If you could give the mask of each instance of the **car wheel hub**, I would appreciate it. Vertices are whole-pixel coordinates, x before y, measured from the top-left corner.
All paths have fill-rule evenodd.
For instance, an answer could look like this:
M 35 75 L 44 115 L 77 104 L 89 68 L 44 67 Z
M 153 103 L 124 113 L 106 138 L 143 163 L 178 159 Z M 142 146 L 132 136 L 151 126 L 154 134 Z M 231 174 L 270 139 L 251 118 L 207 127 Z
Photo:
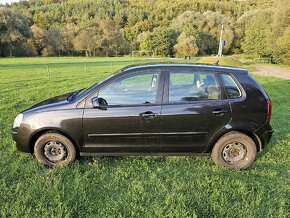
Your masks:
M 50 141 L 46 143 L 44 147 L 44 156 L 50 161 L 54 162 L 58 162 L 65 159 L 67 156 L 67 150 L 63 144 L 59 142 L 55 141 Z
M 247 153 L 247 149 L 246 149 L 245 145 L 239 142 L 232 142 L 234 143 L 230 143 L 225 146 L 222 153 L 223 155 L 224 160 L 229 163 L 233 164 L 238 162 L 244 159 Z

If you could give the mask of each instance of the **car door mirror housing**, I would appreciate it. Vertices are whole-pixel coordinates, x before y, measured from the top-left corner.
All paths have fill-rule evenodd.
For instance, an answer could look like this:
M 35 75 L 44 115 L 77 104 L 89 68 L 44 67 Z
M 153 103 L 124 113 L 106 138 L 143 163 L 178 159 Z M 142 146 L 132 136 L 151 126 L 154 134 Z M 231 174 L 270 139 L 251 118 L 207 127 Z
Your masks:
M 107 106 L 107 103 L 105 99 L 96 97 L 91 100 L 92 102 L 92 104 L 94 108 L 103 109 Z
M 98 98 L 96 98 L 98 97 L 94 98 L 90 101 L 92 101 L 92 104 L 94 108 L 99 108 L 100 106 L 100 102 Z

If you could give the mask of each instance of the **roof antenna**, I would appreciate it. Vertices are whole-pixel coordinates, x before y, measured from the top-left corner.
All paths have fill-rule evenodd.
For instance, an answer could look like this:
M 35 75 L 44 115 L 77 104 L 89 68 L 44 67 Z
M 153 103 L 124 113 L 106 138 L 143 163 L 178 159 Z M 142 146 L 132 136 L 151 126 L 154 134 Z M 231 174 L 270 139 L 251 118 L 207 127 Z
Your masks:
M 219 66 L 219 60 L 215 62 L 214 65 Z

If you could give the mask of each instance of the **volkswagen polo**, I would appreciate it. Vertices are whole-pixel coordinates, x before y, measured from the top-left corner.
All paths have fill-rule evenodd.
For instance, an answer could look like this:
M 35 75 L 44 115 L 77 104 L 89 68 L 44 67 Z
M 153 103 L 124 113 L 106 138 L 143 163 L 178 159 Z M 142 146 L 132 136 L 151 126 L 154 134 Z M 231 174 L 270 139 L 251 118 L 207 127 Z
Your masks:
M 259 84 L 254 80 L 246 70 L 226 67 L 180 64 L 159 64 L 130 67 L 124 69 L 107 79 L 88 88 L 51 98 L 35 105 L 19 114 L 15 119 L 12 130 L 12 134 L 17 147 L 21 151 L 35 154 L 36 159 L 43 164 L 53 167 L 63 163 L 71 163 L 80 155 L 100 155 L 105 156 L 114 155 L 178 155 L 209 154 L 215 163 L 224 167 L 239 169 L 244 169 L 250 166 L 255 159 L 256 153 L 262 151 L 271 138 L 273 131 L 270 124 L 272 105 L 269 97 Z

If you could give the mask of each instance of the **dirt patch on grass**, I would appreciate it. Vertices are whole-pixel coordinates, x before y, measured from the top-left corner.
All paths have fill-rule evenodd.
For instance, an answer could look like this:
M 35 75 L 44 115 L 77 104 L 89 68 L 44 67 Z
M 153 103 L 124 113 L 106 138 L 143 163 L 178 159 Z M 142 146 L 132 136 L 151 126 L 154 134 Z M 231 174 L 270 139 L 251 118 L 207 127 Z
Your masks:
M 261 65 L 257 65 L 256 67 L 255 65 L 256 71 L 251 72 L 249 73 L 265 76 L 269 76 L 276 77 L 284 79 L 286 79 L 290 80 L 290 70 L 285 68 L 278 67 L 272 66 Z

